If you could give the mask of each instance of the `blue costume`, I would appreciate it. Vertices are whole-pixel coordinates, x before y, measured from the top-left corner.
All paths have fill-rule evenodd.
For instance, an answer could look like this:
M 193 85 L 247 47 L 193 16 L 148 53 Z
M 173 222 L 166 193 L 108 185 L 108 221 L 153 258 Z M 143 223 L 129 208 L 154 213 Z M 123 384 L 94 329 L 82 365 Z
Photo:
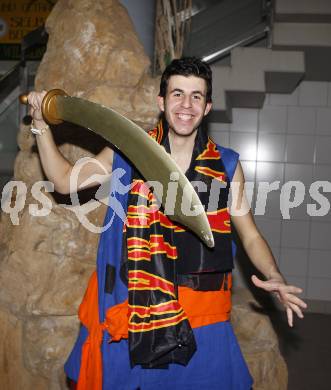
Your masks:
M 193 329 L 197 349 L 186 366 L 179 364 L 170 364 L 165 368 L 144 368 L 139 365 L 131 366 L 130 361 L 128 341 L 124 340 L 117 342 L 109 343 L 109 334 L 104 330 L 101 345 L 103 374 L 102 379 L 102 390 L 156 390 L 196 389 L 217 390 L 249 390 L 252 386 L 252 380 L 229 321 L 225 321 Z M 121 278 L 119 263 L 122 255 L 123 221 L 109 206 L 105 219 L 105 225 L 112 221 L 111 228 L 103 232 L 100 239 L 97 257 L 98 298 L 99 312 L 99 322 L 103 323 L 108 309 L 128 299 L 128 288 Z M 132 169 L 129 163 L 119 154 L 115 154 L 113 165 L 113 171 L 119 168 L 125 172 L 121 179 L 121 183 L 114 181 L 111 185 L 111 196 L 115 196 L 126 211 L 128 199 L 128 192 L 123 193 L 119 187 L 130 185 Z M 82 348 L 88 336 L 88 329 L 82 324 L 74 347 L 65 365 L 65 372 L 69 378 L 77 382 L 80 374 Z M 238 154 L 230 149 L 217 146 L 222 158 L 228 178 L 231 182 L 238 160 Z M 113 291 L 107 292 L 105 277 L 107 266 L 111 266 L 115 271 L 115 281 Z

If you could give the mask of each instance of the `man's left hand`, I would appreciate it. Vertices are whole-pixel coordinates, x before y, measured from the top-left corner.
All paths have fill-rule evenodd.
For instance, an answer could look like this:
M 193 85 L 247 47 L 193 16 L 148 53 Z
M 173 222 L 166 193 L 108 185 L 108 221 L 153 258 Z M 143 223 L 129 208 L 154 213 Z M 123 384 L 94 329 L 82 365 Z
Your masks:
M 291 285 L 287 285 L 285 281 L 282 278 L 272 277 L 266 281 L 261 280 L 254 274 L 251 279 L 255 286 L 263 289 L 269 292 L 274 293 L 286 309 L 287 317 L 289 326 L 293 328 L 293 312 L 296 313 L 299 318 L 303 318 L 302 309 L 307 309 L 307 304 L 302 300 L 295 295 L 302 293 L 302 289 Z

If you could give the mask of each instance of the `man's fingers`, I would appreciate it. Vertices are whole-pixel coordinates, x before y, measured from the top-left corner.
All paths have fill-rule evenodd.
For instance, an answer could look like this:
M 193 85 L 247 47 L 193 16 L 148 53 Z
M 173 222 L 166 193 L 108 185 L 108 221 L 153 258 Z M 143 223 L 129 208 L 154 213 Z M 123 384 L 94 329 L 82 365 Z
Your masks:
M 270 283 L 263 281 L 260 279 L 255 275 L 254 274 L 251 278 L 251 279 L 255 286 L 265 289 L 268 289 L 266 290 L 271 291 L 270 287 Z
M 307 304 L 302 300 L 296 296 L 292 294 L 285 294 L 286 298 L 286 300 L 304 309 L 308 308 L 307 307 Z
M 303 317 L 304 319 L 304 316 L 300 308 L 296 305 L 290 302 L 288 304 L 291 309 L 296 313 L 298 317 L 302 319 Z
M 251 279 L 255 286 L 265 289 L 267 291 L 275 291 L 280 289 L 281 285 L 279 282 L 265 281 L 263 281 L 254 275 L 253 275 Z
M 299 318 L 303 318 L 303 314 L 301 309 L 306 309 L 307 305 L 305 302 L 295 295 L 296 294 L 302 293 L 302 289 L 291 285 L 287 285 L 281 282 L 271 280 L 267 281 L 264 281 L 253 275 L 251 279 L 255 286 L 256 286 L 270 292 L 274 292 L 282 303 L 286 308 L 287 317 L 289 326 L 293 328 L 293 311 Z
M 287 293 L 298 294 L 302 293 L 303 290 L 300 288 L 295 286 L 289 285 L 285 285 L 284 287 L 284 291 Z
M 292 327 L 293 327 L 293 313 L 291 308 L 290 307 L 286 307 L 287 317 L 289 326 Z
M 44 95 L 45 97 L 46 92 L 44 90 L 42 93 L 36 92 L 30 92 L 27 97 L 28 102 L 35 110 L 39 110 L 41 109 L 41 105 Z
M 262 288 L 268 291 L 273 291 L 277 290 L 282 291 L 285 293 L 299 294 L 303 292 L 304 291 L 300 288 L 295 286 L 289 285 L 287 285 L 281 282 L 275 281 L 263 281 L 260 279 L 255 275 L 253 275 L 251 279 L 254 284 L 258 287 Z
M 38 108 L 38 102 L 37 102 L 35 97 L 33 93 L 30 93 L 28 96 L 28 102 L 31 107 L 35 110 L 39 109 Z
M 29 94 L 28 92 L 27 98 L 28 104 L 31 105 L 32 96 L 33 96 L 32 92 L 30 92 Z
M 295 286 L 283 284 L 279 284 L 278 286 L 281 291 L 285 294 L 299 294 L 303 292 L 304 291 L 300 288 Z

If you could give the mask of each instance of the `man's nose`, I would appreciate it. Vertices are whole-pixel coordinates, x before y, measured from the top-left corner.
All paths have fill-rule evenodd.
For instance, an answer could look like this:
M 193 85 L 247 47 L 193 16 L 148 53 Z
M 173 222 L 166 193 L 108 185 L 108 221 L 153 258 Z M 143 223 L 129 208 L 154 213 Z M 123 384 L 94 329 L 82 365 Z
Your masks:
M 182 106 L 185 108 L 190 108 L 192 106 L 191 101 L 191 97 L 188 95 L 184 95 L 182 101 Z

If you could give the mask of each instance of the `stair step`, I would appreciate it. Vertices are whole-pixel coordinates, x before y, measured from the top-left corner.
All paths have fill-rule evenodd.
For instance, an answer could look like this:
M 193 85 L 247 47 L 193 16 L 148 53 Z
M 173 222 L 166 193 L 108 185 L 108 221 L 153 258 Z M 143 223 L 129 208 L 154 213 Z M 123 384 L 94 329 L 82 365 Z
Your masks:
M 315 46 L 326 47 L 331 46 L 331 24 L 323 23 L 284 23 L 278 22 L 274 23 L 273 32 L 273 45 L 280 46 Z
M 235 107 L 258 108 L 262 107 L 266 93 L 291 93 L 295 88 L 304 74 L 305 68 L 303 52 L 289 51 L 275 51 L 263 48 L 250 48 L 238 47 L 231 52 L 231 66 L 213 66 L 214 94 L 213 92 L 214 110 L 214 117 L 223 122 L 231 122 L 231 108 Z
M 275 10 L 276 14 L 301 14 L 322 15 L 331 14 L 331 4 L 330 0 L 277 0 Z
M 278 14 L 276 15 L 275 16 L 275 22 L 294 23 L 331 23 L 331 14 L 282 14 Z

